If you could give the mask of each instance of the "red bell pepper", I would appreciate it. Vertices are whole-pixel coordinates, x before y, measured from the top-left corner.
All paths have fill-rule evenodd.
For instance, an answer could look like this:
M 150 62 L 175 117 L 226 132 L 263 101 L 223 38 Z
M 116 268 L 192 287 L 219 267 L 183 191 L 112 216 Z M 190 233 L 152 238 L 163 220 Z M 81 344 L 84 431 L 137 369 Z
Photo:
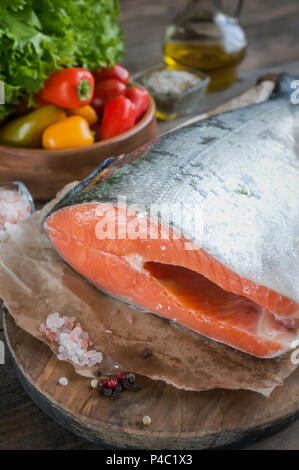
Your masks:
M 94 90 L 94 77 L 88 70 L 80 68 L 66 68 L 53 73 L 45 82 L 37 97 L 38 102 L 55 104 L 60 107 L 68 109 L 82 107 L 87 105 L 92 101 Z
M 113 67 L 101 69 L 94 71 L 94 75 L 96 82 L 103 80 L 110 79 L 116 79 L 126 84 L 129 82 L 130 75 L 128 71 L 122 66 L 121 65 L 116 63 Z
M 136 108 L 136 121 L 138 121 L 146 111 L 148 107 L 149 101 L 149 95 L 148 91 L 142 88 L 138 88 L 132 87 L 134 88 L 129 88 L 126 93 L 126 97 L 128 98 L 135 104 Z
M 129 129 L 135 124 L 136 120 L 136 107 L 134 103 L 126 97 L 122 96 L 117 97 L 112 99 L 106 103 L 104 110 L 103 118 L 101 124 L 100 132 L 100 136 L 101 140 L 107 139 L 115 136 Z
M 104 109 L 104 106 L 107 101 L 118 96 L 125 95 L 126 91 L 126 85 L 120 81 L 115 79 L 106 79 L 108 80 L 103 80 L 97 83 L 95 87 L 93 101 L 92 99 L 91 106 L 94 108 L 98 115 L 100 117 Z

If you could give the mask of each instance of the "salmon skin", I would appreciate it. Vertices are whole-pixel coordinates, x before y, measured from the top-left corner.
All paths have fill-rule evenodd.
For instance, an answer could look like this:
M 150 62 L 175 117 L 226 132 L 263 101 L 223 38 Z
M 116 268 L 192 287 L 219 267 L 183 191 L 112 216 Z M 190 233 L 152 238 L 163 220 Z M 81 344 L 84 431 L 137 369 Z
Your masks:
M 200 121 L 165 135 L 133 153 L 107 162 L 62 199 L 43 221 L 44 230 L 58 253 L 68 264 L 98 288 L 139 308 L 179 323 L 203 335 L 258 357 L 271 358 L 290 350 L 298 336 L 299 300 L 299 163 L 296 142 L 296 132 L 299 128 L 299 110 L 290 101 L 290 77 L 283 75 L 276 92 L 268 102 L 239 109 Z

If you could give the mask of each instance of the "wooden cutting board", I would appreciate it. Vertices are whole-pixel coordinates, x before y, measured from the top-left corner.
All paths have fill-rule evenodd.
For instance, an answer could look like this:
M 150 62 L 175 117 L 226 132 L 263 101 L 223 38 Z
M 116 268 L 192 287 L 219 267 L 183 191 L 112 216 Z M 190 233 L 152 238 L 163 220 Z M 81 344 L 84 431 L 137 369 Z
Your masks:
M 105 445 L 118 448 L 163 449 L 189 450 L 214 448 L 236 445 L 247 442 L 253 442 L 275 433 L 295 420 L 299 410 L 299 368 L 288 378 L 283 386 L 276 389 L 268 399 L 254 392 L 219 390 L 203 392 L 190 392 L 179 390 L 162 382 L 140 377 L 136 378 L 143 388 L 138 392 L 130 391 L 123 392 L 121 399 L 117 400 L 111 398 L 94 396 L 93 392 L 88 391 L 89 380 L 75 374 L 71 365 L 58 361 L 47 346 L 17 327 L 9 313 L 4 313 L 5 337 L 20 381 L 34 402 L 51 418 L 70 431 L 99 445 Z M 67 376 L 70 382 L 65 388 L 57 382 L 61 376 Z M 151 423 L 148 427 L 142 423 L 145 415 L 151 416 Z

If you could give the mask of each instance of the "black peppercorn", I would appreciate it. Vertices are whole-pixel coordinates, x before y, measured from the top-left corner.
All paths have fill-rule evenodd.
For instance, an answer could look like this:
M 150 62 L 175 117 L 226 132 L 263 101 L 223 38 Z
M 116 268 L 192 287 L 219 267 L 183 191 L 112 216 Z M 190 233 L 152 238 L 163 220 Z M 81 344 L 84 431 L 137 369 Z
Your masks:
M 121 398 L 121 393 L 115 389 L 112 394 L 112 398 L 119 399 Z
M 133 389 L 136 393 L 137 392 L 141 390 L 141 386 L 139 384 L 135 383 L 134 382 Z
M 122 380 L 122 387 L 124 390 L 128 390 L 130 386 L 130 382 L 129 384 L 128 380 L 124 380 L 123 382 Z
M 106 396 L 111 397 L 113 392 L 112 389 L 108 388 L 105 388 L 103 391 L 104 396 Z
M 152 356 L 152 350 L 148 348 L 147 348 L 145 349 L 144 349 L 143 353 L 143 357 L 146 358 L 148 358 Z

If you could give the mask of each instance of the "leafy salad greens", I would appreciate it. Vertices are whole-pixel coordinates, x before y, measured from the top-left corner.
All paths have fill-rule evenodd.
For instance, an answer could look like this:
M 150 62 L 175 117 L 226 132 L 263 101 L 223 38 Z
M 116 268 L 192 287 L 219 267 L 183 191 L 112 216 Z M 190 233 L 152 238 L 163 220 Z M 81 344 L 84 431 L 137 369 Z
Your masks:
M 0 80 L 5 83 L 5 105 L 0 105 L 0 119 L 14 112 L 17 106 L 24 100 L 28 101 L 30 105 L 34 103 L 34 94 L 39 91 L 48 75 L 61 68 L 68 67 L 82 67 L 92 70 L 101 66 L 112 65 L 119 59 L 123 51 L 123 44 L 122 33 L 118 25 L 119 0 L 1 0 L 0 5 Z

